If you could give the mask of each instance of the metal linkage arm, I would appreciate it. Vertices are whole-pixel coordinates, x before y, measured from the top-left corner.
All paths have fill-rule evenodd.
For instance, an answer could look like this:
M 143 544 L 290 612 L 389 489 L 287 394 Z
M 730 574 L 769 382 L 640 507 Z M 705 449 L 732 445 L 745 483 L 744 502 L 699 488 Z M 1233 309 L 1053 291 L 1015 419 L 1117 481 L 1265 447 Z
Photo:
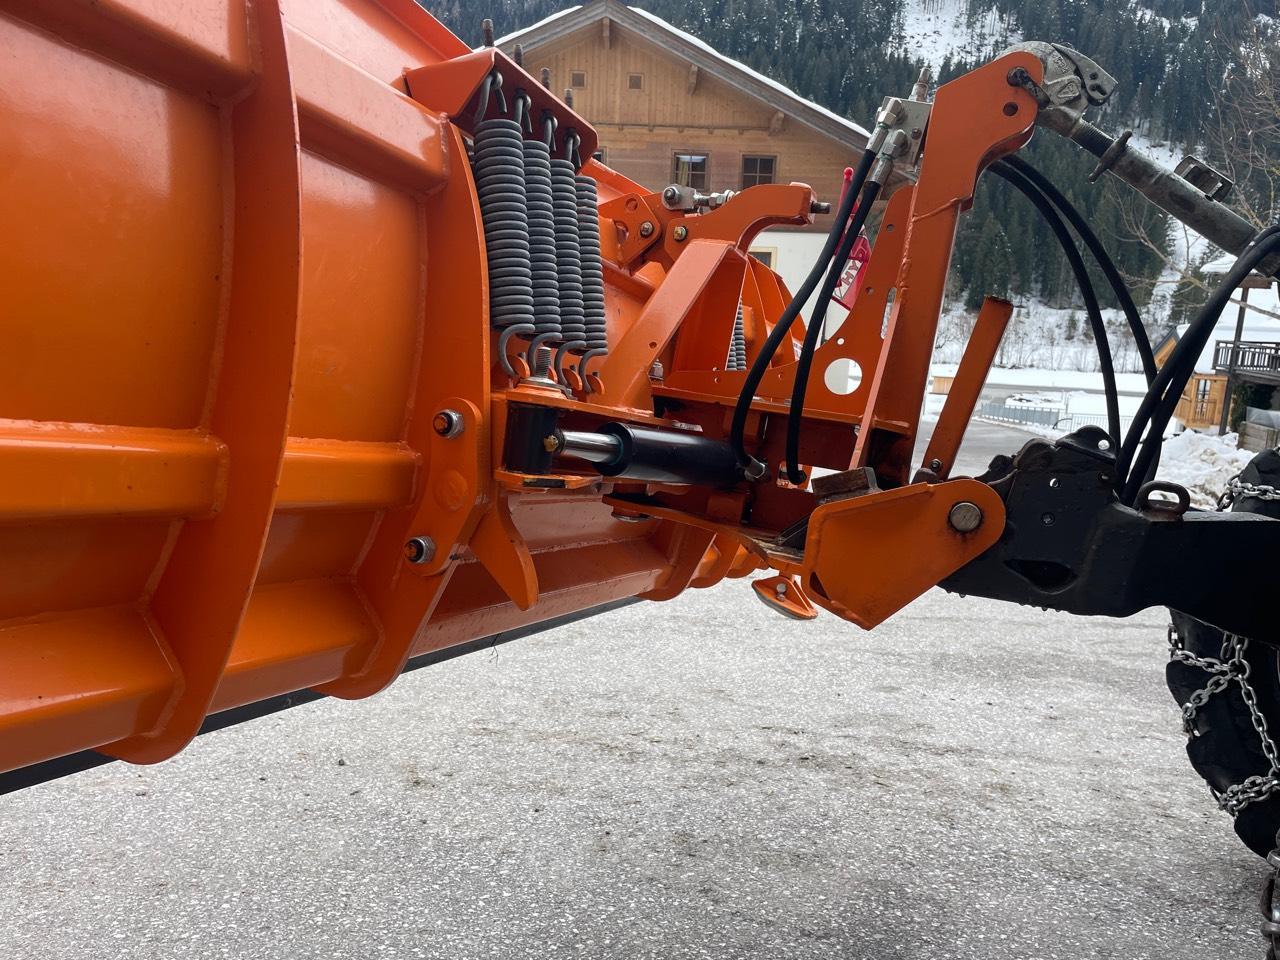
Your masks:
M 1252 514 L 1203 512 L 1142 496 L 1136 509 L 1120 505 L 1111 487 L 1114 458 L 1102 430 L 1089 426 L 1055 442 L 1033 439 L 1011 460 L 999 458 L 985 479 L 1001 494 L 1006 506 L 1006 526 L 1000 541 L 940 584 L 948 590 L 1087 615 L 1127 616 L 1151 606 L 1167 606 L 1233 633 L 1265 640 L 1274 630 L 1274 613 L 1262 605 L 1238 602 L 1240 596 L 1269 594 L 1274 588 L 1274 569 L 1258 559 L 1280 555 L 1280 521 Z
M 1037 123 L 1076 143 L 1098 158 L 1098 165 L 1090 179 L 1095 181 L 1107 171 L 1146 197 L 1149 201 L 1229 252 L 1239 255 L 1257 232 L 1254 226 L 1220 201 L 1229 191 L 1230 181 L 1195 158 L 1189 158 L 1174 171 L 1167 168 L 1129 144 L 1129 131 L 1115 139 L 1083 117 L 1088 108 L 1106 102 L 1117 82 L 1093 60 L 1069 47 L 1034 40 L 1011 48 L 1035 54 L 1044 65 L 1044 81 L 1038 85 L 1023 71 L 1010 71 L 1009 84 L 1029 90 L 1040 107 Z M 1267 264 L 1271 273 L 1279 264 L 1274 260 Z

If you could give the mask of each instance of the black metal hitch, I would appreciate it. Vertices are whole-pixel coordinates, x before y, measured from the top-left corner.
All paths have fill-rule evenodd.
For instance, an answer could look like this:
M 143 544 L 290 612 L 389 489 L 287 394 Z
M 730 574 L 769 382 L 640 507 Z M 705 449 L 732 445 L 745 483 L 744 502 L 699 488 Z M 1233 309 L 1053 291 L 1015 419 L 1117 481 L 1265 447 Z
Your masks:
M 1006 527 L 1000 541 L 940 584 L 949 591 L 1086 615 L 1127 616 L 1152 606 L 1167 606 L 1229 632 L 1263 640 L 1276 635 L 1277 616 L 1270 602 L 1257 602 L 1275 589 L 1274 565 L 1258 559 L 1280 557 L 1280 522 L 1257 514 L 1208 512 L 1147 498 L 1147 489 L 1171 489 L 1168 484 L 1148 485 L 1136 508 L 1121 504 L 1114 493 L 1114 457 L 1104 430 L 1088 426 L 1054 442 L 1033 439 L 1012 459 L 998 456 L 983 479 L 1001 494 L 1006 506 Z

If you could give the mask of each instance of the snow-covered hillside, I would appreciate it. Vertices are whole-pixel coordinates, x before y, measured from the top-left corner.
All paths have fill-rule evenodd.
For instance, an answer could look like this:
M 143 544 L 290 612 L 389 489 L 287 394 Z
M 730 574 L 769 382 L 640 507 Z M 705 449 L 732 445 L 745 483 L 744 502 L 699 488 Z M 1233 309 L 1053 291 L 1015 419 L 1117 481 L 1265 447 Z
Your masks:
M 931 65 L 936 72 L 947 57 L 971 60 L 986 56 L 1021 39 L 1020 35 L 1010 27 L 994 7 L 981 14 L 970 15 L 968 0 L 905 0 L 903 9 L 901 49 Z

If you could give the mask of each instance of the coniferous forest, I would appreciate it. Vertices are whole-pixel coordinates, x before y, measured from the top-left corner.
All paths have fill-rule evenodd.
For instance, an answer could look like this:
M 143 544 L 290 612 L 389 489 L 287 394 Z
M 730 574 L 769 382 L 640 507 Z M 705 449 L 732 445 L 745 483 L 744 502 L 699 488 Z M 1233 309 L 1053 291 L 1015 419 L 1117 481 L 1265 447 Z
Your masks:
M 941 83 L 971 68 L 1023 37 L 1063 42 L 1089 54 L 1117 78 L 1117 92 L 1095 121 L 1114 134 L 1131 127 L 1143 142 L 1182 145 L 1212 161 L 1223 145 L 1206 138 L 1234 67 L 1235 51 L 1247 32 L 1267 28 L 1280 0 L 634 0 L 640 6 L 820 104 L 868 126 L 884 94 L 908 92 L 922 64 L 913 55 L 911 16 L 938 10 L 955 11 L 966 32 L 959 53 L 932 65 Z M 1065 260 L 1027 202 L 1000 181 L 984 179 L 972 211 L 963 220 L 953 267 L 954 295 L 974 306 L 984 293 L 1034 299 L 1059 308 L 1079 305 L 1078 295 Z M 1161 252 L 1135 239 L 1140 233 L 1167 247 L 1173 238 L 1161 214 L 1134 200 L 1120 183 L 1086 183 L 1094 158 L 1044 132 L 1022 154 L 1053 180 L 1094 225 L 1144 304 L 1167 262 Z M 479 43 L 481 18 L 492 17 L 498 36 L 516 30 L 565 8 L 565 0 L 419 0 L 467 42 Z M 1188 284 L 1173 297 L 1172 323 L 1204 297 L 1203 291 Z M 1105 306 L 1114 306 L 1104 283 L 1097 284 Z

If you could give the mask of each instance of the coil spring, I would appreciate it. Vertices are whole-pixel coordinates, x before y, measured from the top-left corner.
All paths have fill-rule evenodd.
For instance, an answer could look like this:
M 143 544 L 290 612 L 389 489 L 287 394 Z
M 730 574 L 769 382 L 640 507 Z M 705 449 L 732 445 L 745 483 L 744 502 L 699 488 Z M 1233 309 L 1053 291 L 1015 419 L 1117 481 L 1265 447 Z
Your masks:
M 742 302 L 739 301 L 733 327 L 729 351 L 726 362 L 726 371 L 742 371 L 747 369 L 746 357 L 745 333 Z
M 563 364 L 566 353 L 571 350 L 583 350 L 586 346 L 585 310 L 574 165 L 571 160 L 554 157 L 551 161 L 554 221 L 556 237 L 557 269 L 562 342 L 557 352 L 555 366 L 558 377 L 563 383 Z
M 499 339 L 499 357 L 508 374 L 515 375 L 504 347 L 514 334 L 533 334 L 536 330 L 525 178 L 522 128 L 518 122 L 503 117 L 480 121 L 475 130 L 473 165 L 485 236 L 490 288 L 490 322 L 503 331 Z
M 526 189 L 535 332 L 528 353 L 531 363 L 542 344 L 560 341 L 562 334 L 557 259 L 557 237 L 554 210 L 550 149 L 546 143 L 538 140 L 526 140 L 523 145 L 525 185 Z
M 609 348 L 605 302 L 601 244 L 599 223 L 597 182 L 591 177 L 578 173 L 575 180 L 583 290 L 586 351 L 578 367 L 585 385 L 588 362 L 594 357 L 606 354 Z

